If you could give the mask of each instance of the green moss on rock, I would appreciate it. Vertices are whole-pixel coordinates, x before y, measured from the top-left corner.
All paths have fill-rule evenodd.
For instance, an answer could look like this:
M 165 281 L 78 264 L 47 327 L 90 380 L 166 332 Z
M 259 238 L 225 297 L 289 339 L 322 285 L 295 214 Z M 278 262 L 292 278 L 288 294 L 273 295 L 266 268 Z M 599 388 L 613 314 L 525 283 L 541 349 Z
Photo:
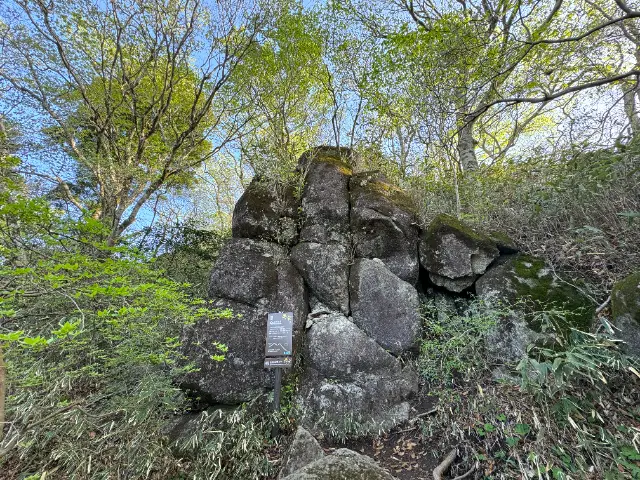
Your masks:
M 640 271 L 632 274 L 615 284 L 612 292 L 611 307 L 614 320 L 624 316 L 628 316 L 640 325 Z
M 340 172 L 345 175 L 349 176 L 353 174 L 353 171 L 349 163 L 345 161 L 345 159 L 339 156 L 335 156 L 322 154 L 315 157 L 314 161 L 327 163 L 337 167 Z
M 563 319 L 557 319 L 561 332 L 566 333 L 570 327 L 584 331 L 588 331 L 592 324 L 595 311 L 591 301 L 575 287 L 559 278 L 542 259 L 527 255 L 513 255 L 502 258 L 498 266 L 491 269 L 477 282 L 476 289 L 479 295 L 491 294 L 509 303 L 515 303 L 522 302 L 531 311 L 564 311 Z M 536 331 L 540 331 L 540 325 L 530 322 L 529 326 Z
M 335 166 L 342 174 L 350 176 L 354 173 L 349 159 L 351 158 L 352 154 L 351 150 L 347 148 L 340 148 L 324 146 L 320 147 L 317 147 L 306 152 L 300 157 L 299 163 L 299 167 L 303 169 L 307 167 L 310 162 L 319 162 L 329 164 Z
M 497 231 L 489 231 L 487 234 L 490 239 L 496 244 L 501 253 L 511 254 L 516 253 L 520 250 L 519 249 L 516 244 L 516 242 L 503 232 Z
M 379 181 L 371 182 L 371 188 L 388 199 L 403 210 L 416 214 L 417 212 L 416 206 L 411 198 L 405 191 L 394 185 Z
M 436 216 L 427 229 L 427 236 L 434 237 L 448 233 L 453 233 L 472 241 L 479 246 L 492 250 L 496 248 L 495 242 L 488 236 L 475 230 L 471 227 L 465 224 L 453 216 L 446 214 L 440 214 Z
M 392 204 L 412 215 L 417 215 L 417 211 L 416 206 L 411 197 L 403 190 L 399 187 L 387 181 L 386 177 L 380 171 L 368 171 L 354 174 L 351 183 L 352 191 L 361 191 L 366 192 L 383 197 Z
M 438 285 L 443 286 L 451 291 L 458 292 L 472 285 L 476 275 L 483 274 L 488 266 L 498 257 L 499 253 L 495 243 L 487 236 L 466 225 L 450 215 L 440 214 L 431 223 L 421 236 L 419 246 L 420 263 L 429 272 L 431 280 Z M 445 279 L 456 280 L 453 284 Z

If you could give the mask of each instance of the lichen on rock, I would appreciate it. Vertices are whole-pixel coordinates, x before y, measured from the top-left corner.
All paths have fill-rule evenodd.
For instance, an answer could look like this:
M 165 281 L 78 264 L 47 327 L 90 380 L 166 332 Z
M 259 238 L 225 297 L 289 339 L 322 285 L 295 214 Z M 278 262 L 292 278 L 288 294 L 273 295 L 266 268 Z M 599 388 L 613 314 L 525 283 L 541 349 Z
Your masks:
M 283 459 L 283 466 L 279 474 L 278 478 L 282 478 L 293 473 L 311 463 L 324 458 L 324 451 L 316 439 L 305 429 L 299 426 L 297 430 L 286 454 Z
M 284 478 L 283 480 L 394 480 L 394 477 L 378 465 L 371 458 L 347 449 L 339 449 L 333 453 L 306 466 L 294 473 Z
M 350 297 L 353 321 L 381 346 L 396 356 L 416 347 L 420 338 L 421 328 L 418 293 L 413 286 L 394 275 L 380 259 L 358 259 L 351 268 L 350 279 Z
M 403 367 L 400 362 L 343 315 L 331 313 L 316 317 L 308 330 L 304 356 L 306 365 L 298 398 L 301 414 L 301 423 L 311 431 L 332 435 L 353 434 L 360 435 L 393 427 L 407 420 L 409 415 L 409 400 L 417 391 L 417 377 L 409 367 Z
M 297 240 L 298 230 L 297 220 L 299 202 L 296 198 L 293 185 L 275 185 L 264 182 L 256 177 L 251 182 L 235 205 L 232 220 L 232 236 L 238 238 L 249 238 L 274 242 L 289 246 L 294 244 Z

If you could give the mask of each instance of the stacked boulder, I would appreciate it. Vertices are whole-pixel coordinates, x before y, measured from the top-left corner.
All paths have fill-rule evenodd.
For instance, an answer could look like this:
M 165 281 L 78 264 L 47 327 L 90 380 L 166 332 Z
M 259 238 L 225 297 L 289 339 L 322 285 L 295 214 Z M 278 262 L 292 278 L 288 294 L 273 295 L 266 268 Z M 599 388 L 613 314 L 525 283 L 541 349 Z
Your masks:
M 251 400 L 273 385 L 270 373 L 263 368 L 267 317 L 268 312 L 294 311 L 294 346 L 300 346 L 304 329 L 304 320 L 308 312 L 308 301 L 303 278 L 288 258 L 288 244 L 296 243 L 297 235 L 296 221 L 297 204 L 291 188 L 280 193 L 255 179 L 238 202 L 233 217 L 232 238 L 222 250 L 210 277 L 209 295 L 215 307 L 232 310 L 234 317 L 227 319 L 204 319 L 185 329 L 182 340 L 184 356 L 199 369 L 185 375 L 182 380 L 182 387 L 197 392 L 204 402 L 210 404 L 237 404 Z M 214 358 L 222 353 L 217 349 L 220 344 L 225 345 L 227 351 L 225 361 L 218 361 Z
M 418 377 L 403 361 L 419 347 L 422 323 L 419 311 L 419 292 L 435 287 L 440 295 L 458 296 L 476 293 L 494 304 L 497 300 L 514 301 L 524 296 L 534 297 L 539 307 L 560 303 L 574 310 L 588 302 L 574 287 L 560 281 L 541 260 L 519 254 L 512 241 L 497 234 L 485 235 L 444 214 L 439 216 L 422 232 L 411 199 L 377 172 L 354 172 L 352 154 L 348 149 L 320 147 L 303 154 L 297 166 L 304 183 L 299 200 L 291 187 L 271 186 L 254 178 L 234 209 L 232 238 L 221 253 L 211 275 L 210 296 L 214 305 L 234 311 L 233 319 L 202 320 L 184 331 L 183 346 L 185 357 L 199 368 L 185 376 L 183 385 L 198 392 L 207 403 L 236 404 L 247 401 L 271 387 L 271 376 L 263 367 L 267 313 L 281 311 L 294 311 L 294 355 L 303 362 L 298 393 L 302 424 L 315 434 L 334 431 L 365 433 L 391 427 L 408 419 L 410 412 L 409 400 L 417 393 Z M 496 328 L 496 359 L 500 359 L 506 349 L 519 356 L 536 334 L 534 326 L 526 324 L 513 329 L 509 322 Z M 593 317 L 593 307 L 570 321 L 584 329 Z M 214 359 L 219 342 L 229 347 L 224 362 Z
M 304 353 L 305 369 L 299 394 L 303 424 L 315 431 L 332 431 L 339 424 L 341 429 L 362 432 L 391 427 L 407 419 L 409 415 L 409 399 L 417 391 L 417 377 L 396 357 L 415 348 L 421 333 L 418 294 L 414 286 L 418 278 L 417 242 L 418 235 L 417 222 L 407 196 L 375 174 L 353 174 L 349 150 L 318 148 L 303 155 L 298 166 L 306 178 L 302 196 L 300 243 L 293 247 L 290 257 L 305 279 L 310 295 L 312 312 L 309 319 Z
M 452 292 L 460 292 L 472 286 L 478 277 L 484 273 L 489 265 L 498 257 L 500 253 L 496 244 L 491 238 L 466 226 L 455 218 L 448 215 L 440 215 L 435 218 L 421 237 L 420 244 L 420 262 L 428 272 L 430 280 L 436 285 L 444 288 Z
M 421 332 L 417 284 L 419 271 L 417 243 L 419 233 L 416 216 L 406 195 L 376 173 L 353 175 L 350 150 L 322 147 L 308 152 L 301 157 L 298 168 L 305 182 L 299 202 L 290 188 L 269 186 L 257 179 L 251 183 L 234 208 L 232 238 L 221 253 L 211 275 L 210 295 L 214 306 L 232 309 L 235 315 L 232 319 L 202 320 L 186 330 L 183 339 L 183 353 L 199 369 L 183 377 L 183 386 L 195 390 L 207 404 L 234 404 L 247 401 L 271 386 L 271 377 L 263 367 L 267 312 L 294 311 L 294 353 L 305 360 L 299 395 L 303 424 L 320 433 L 347 422 L 362 431 L 394 426 L 409 417 L 409 400 L 417 391 L 418 380 L 414 372 L 404 367 L 400 357 L 416 348 Z M 213 360 L 219 342 L 229 347 L 223 362 Z

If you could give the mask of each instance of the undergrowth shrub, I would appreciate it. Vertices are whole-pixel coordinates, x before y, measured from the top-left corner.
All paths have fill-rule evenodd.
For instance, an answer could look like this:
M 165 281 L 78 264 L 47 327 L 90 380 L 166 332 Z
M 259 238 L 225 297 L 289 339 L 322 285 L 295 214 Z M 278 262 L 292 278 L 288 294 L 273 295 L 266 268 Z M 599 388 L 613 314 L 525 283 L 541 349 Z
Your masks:
M 431 384 L 432 391 L 452 386 L 458 377 L 464 379 L 471 375 L 475 375 L 490 368 L 486 360 L 484 337 L 507 312 L 489 306 L 479 299 L 468 302 L 462 299 L 449 302 L 441 298 L 427 298 L 421 305 L 424 329 L 418 364 L 423 375 Z
M 175 379 L 194 367 L 185 363 L 179 352 L 181 329 L 203 317 L 225 320 L 232 312 L 210 309 L 204 301 L 193 297 L 184 285 L 171 280 L 146 257 L 128 246 L 108 247 L 101 240 L 102 226 L 89 218 L 76 220 L 66 218 L 42 200 L 28 200 L 18 194 L 7 203 L 0 202 L 0 350 L 5 360 L 6 393 L 6 421 L 0 441 L 0 478 L 64 479 L 143 478 L 253 478 L 265 473 L 265 455 L 260 453 L 266 438 L 259 418 L 238 413 L 221 425 L 228 430 L 219 432 L 206 431 L 187 461 L 172 446 L 165 431 L 175 415 L 187 411 L 192 404 L 176 386 Z M 224 346 L 217 345 L 219 352 L 210 361 L 224 360 Z M 207 472 L 203 469 L 214 464 L 219 466 Z
M 249 408 L 244 407 L 228 412 L 220 409 L 202 412 L 186 434 L 177 439 L 173 448 L 183 461 L 184 478 L 217 479 L 215 478 L 244 479 L 261 478 L 272 472 L 272 467 L 264 453 L 265 447 L 269 437 L 273 418 L 255 413 Z
M 640 182 L 640 146 L 635 145 L 623 153 L 604 150 L 587 152 L 577 148 L 549 157 L 543 156 L 488 166 L 460 177 L 458 188 L 461 205 L 460 215 L 462 219 L 484 230 L 496 230 L 508 234 L 528 253 L 541 256 L 554 266 L 575 278 L 588 279 L 594 297 L 604 300 L 614 281 L 631 272 L 640 262 Z M 412 191 L 421 209 L 423 223 L 427 223 L 438 213 L 456 214 L 456 189 L 452 178 L 428 176 L 412 180 Z
M 486 333 L 505 316 L 517 314 L 517 307 L 495 311 L 475 299 L 467 309 L 432 309 L 426 326 L 427 338 L 419 360 L 422 371 L 436 388 L 440 401 L 436 414 L 420 423 L 425 440 L 440 436 L 442 444 L 458 447 L 459 460 L 450 472 L 451 476 L 461 475 L 473 468 L 487 478 L 506 479 L 519 478 L 564 479 L 592 478 L 623 479 L 640 478 L 640 359 L 625 355 L 605 319 L 594 334 L 573 329 L 568 332 L 558 330 L 563 312 L 549 311 L 535 313 L 537 321 L 547 340 L 532 346 L 516 366 L 511 364 L 509 380 L 495 381 L 484 355 Z M 437 380 L 440 373 L 447 381 Z

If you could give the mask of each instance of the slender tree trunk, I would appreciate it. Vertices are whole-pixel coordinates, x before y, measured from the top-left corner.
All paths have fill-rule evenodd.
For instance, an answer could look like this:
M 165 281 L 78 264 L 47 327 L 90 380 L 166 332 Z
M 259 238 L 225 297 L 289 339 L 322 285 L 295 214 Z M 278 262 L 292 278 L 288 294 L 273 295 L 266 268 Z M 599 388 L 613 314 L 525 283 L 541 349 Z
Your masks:
M 640 116 L 638 110 L 637 98 L 638 96 L 638 89 L 634 81 L 632 85 L 624 83 L 622 85 L 624 110 L 630 125 L 631 133 L 632 137 L 636 137 L 640 132 Z
M 4 363 L 3 356 L 2 347 L 0 344 L 0 442 L 4 439 L 5 416 L 5 408 L 6 386 L 6 364 Z
M 475 153 L 476 143 L 475 139 L 473 137 L 473 129 L 476 119 L 463 118 L 461 123 L 461 127 L 458 133 L 458 142 L 457 147 L 459 158 L 463 171 L 470 171 L 478 168 L 478 161 Z
M 456 204 L 456 216 L 459 220 L 461 216 L 461 205 L 459 187 L 458 177 L 457 170 L 458 167 L 454 161 L 451 161 L 450 163 L 453 173 Z

